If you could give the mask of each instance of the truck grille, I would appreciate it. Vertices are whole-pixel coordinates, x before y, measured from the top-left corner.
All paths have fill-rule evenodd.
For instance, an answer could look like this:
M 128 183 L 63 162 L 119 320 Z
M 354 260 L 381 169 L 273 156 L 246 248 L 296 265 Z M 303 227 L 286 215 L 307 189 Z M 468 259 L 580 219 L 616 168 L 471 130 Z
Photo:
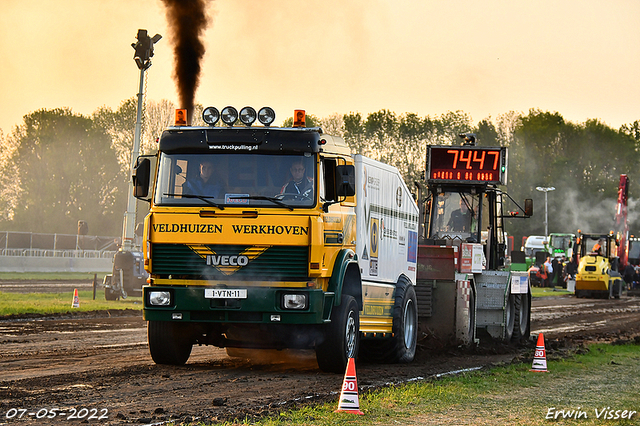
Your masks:
M 212 245 L 195 247 L 181 244 L 154 244 L 151 251 L 152 273 L 156 275 L 170 275 L 187 279 L 207 279 L 273 281 L 303 281 L 308 279 L 308 246 L 274 246 L 256 249 L 250 246 L 228 245 Z

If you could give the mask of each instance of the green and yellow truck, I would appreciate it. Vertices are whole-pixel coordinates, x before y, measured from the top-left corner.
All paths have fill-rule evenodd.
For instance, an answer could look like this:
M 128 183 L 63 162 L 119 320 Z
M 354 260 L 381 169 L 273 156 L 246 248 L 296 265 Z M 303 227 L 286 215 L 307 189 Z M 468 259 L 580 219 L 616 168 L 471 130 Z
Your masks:
M 151 211 L 145 219 L 143 242 L 144 266 L 150 275 L 143 289 L 143 315 L 148 324 L 148 343 L 152 359 L 159 364 L 185 364 L 195 344 L 228 348 L 269 349 L 301 348 L 315 350 L 319 367 L 324 371 L 344 373 L 348 359 L 363 355 L 385 362 L 410 362 L 415 355 L 418 317 L 415 291 L 418 237 L 418 207 L 396 168 L 350 152 L 343 139 L 325 134 L 321 128 L 304 128 L 304 111 L 297 111 L 293 128 L 272 127 L 275 115 L 270 108 L 236 110 L 230 106 L 221 111 L 209 106 L 202 115 L 208 126 L 173 126 L 162 132 L 155 155 L 140 157 L 133 172 L 135 197 L 149 201 Z M 204 163 L 209 173 L 208 186 L 202 184 Z M 263 125 L 253 125 L 257 116 Z M 220 116 L 225 124 L 216 126 Z

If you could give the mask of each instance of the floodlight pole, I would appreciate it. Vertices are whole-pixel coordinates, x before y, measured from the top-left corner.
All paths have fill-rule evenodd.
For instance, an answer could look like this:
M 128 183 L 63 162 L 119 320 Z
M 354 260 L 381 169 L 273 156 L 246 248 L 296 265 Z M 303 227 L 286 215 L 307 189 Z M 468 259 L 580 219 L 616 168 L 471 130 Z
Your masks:
M 536 187 L 536 191 L 537 190 L 545 193 L 545 219 L 544 223 L 545 227 L 545 238 L 549 239 L 548 238 L 548 210 L 547 205 L 548 207 L 548 197 L 547 195 L 549 191 L 552 191 L 556 189 L 553 187 Z
M 146 30 L 138 30 L 138 42 L 131 44 L 135 51 L 134 59 L 140 71 L 139 86 L 137 97 L 137 111 L 134 138 L 134 143 L 131 158 L 131 165 L 128 186 L 128 198 L 127 209 L 124 216 L 122 243 L 122 251 L 132 251 L 135 247 L 135 229 L 136 213 L 137 209 L 136 200 L 133 194 L 133 185 L 132 172 L 139 154 L 141 142 L 141 138 L 143 99 L 144 82 L 145 72 L 151 65 L 150 57 L 153 56 L 153 45 L 162 37 L 158 34 L 152 38 L 148 37 Z
M 136 200 L 133 194 L 133 181 L 131 173 L 139 153 L 141 141 L 142 111 L 143 98 L 144 76 L 146 69 L 140 69 L 140 78 L 137 107 L 137 113 L 135 126 L 134 141 L 130 164 L 128 188 L 128 198 L 127 209 L 125 213 L 123 230 L 122 247 L 123 251 L 130 251 L 134 249 L 135 228 L 135 224 L 137 212 Z

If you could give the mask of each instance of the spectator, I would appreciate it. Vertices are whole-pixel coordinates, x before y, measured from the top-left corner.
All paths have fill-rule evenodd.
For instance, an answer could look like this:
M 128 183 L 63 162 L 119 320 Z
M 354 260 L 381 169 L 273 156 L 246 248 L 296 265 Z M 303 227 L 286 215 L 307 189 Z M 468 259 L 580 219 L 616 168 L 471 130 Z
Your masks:
M 628 290 L 633 288 L 633 284 L 635 272 L 635 268 L 631 264 L 627 264 L 624 269 L 623 274 L 623 278 L 626 284 Z
M 184 192 L 187 194 L 203 196 L 215 198 L 219 196 L 222 192 L 222 186 L 214 175 L 214 168 L 211 160 L 207 159 L 203 159 L 200 163 L 199 172 L 199 176 L 186 182 Z
M 553 268 L 552 262 L 549 256 L 547 256 L 546 260 L 543 265 L 542 265 L 546 273 L 546 274 L 543 287 L 548 287 L 552 286 L 551 281 L 551 279 L 553 276 L 554 269 Z

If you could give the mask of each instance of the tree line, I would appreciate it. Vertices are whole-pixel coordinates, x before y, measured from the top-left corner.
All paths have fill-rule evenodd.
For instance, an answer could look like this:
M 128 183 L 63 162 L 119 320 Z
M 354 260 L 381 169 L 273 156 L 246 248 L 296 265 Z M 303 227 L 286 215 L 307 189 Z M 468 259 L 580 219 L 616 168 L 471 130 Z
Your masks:
M 619 176 L 626 173 L 630 179 L 630 225 L 632 232 L 639 226 L 635 201 L 640 190 L 639 173 L 636 169 L 640 154 L 640 121 L 635 121 L 616 130 L 596 119 L 577 124 L 565 120 L 559 113 L 532 109 L 526 114 L 512 111 L 474 124 L 470 115 L 462 111 L 448 112 L 433 117 L 382 110 L 364 116 L 360 113 L 336 114 L 322 118 L 307 114 L 307 127 L 320 126 L 326 133 L 342 136 L 353 151 L 395 166 L 400 170 L 410 188 L 423 179 L 427 145 L 460 144 L 459 134 L 474 132 L 479 146 L 507 146 L 509 150 L 508 184 L 505 189 L 520 204 L 525 198 L 534 198 L 535 211 L 532 219 L 507 221 L 505 228 L 519 246 L 522 235 L 544 235 L 545 196 L 535 187 L 555 187 L 548 195 L 549 232 L 607 232 L 613 228 Z M 69 108 L 43 109 L 25 115 L 22 123 L 7 135 L 0 135 L 0 230 L 57 233 L 76 233 L 78 220 L 86 221 L 92 235 L 120 235 L 127 197 L 136 113 L 136 100 L 132 98 L 122 102 L 116 110 L 102 106 L 89 116 L 74 113 Z M 174 106 L 169 100 L 147 103 L 143 127 L 141 153 L 151 153 L 162 130 L 173 121 Z M 201 106 L 197 104 L 194 124 L 201 124 Z M 148 206 L 142 202 L 140 220 Z

